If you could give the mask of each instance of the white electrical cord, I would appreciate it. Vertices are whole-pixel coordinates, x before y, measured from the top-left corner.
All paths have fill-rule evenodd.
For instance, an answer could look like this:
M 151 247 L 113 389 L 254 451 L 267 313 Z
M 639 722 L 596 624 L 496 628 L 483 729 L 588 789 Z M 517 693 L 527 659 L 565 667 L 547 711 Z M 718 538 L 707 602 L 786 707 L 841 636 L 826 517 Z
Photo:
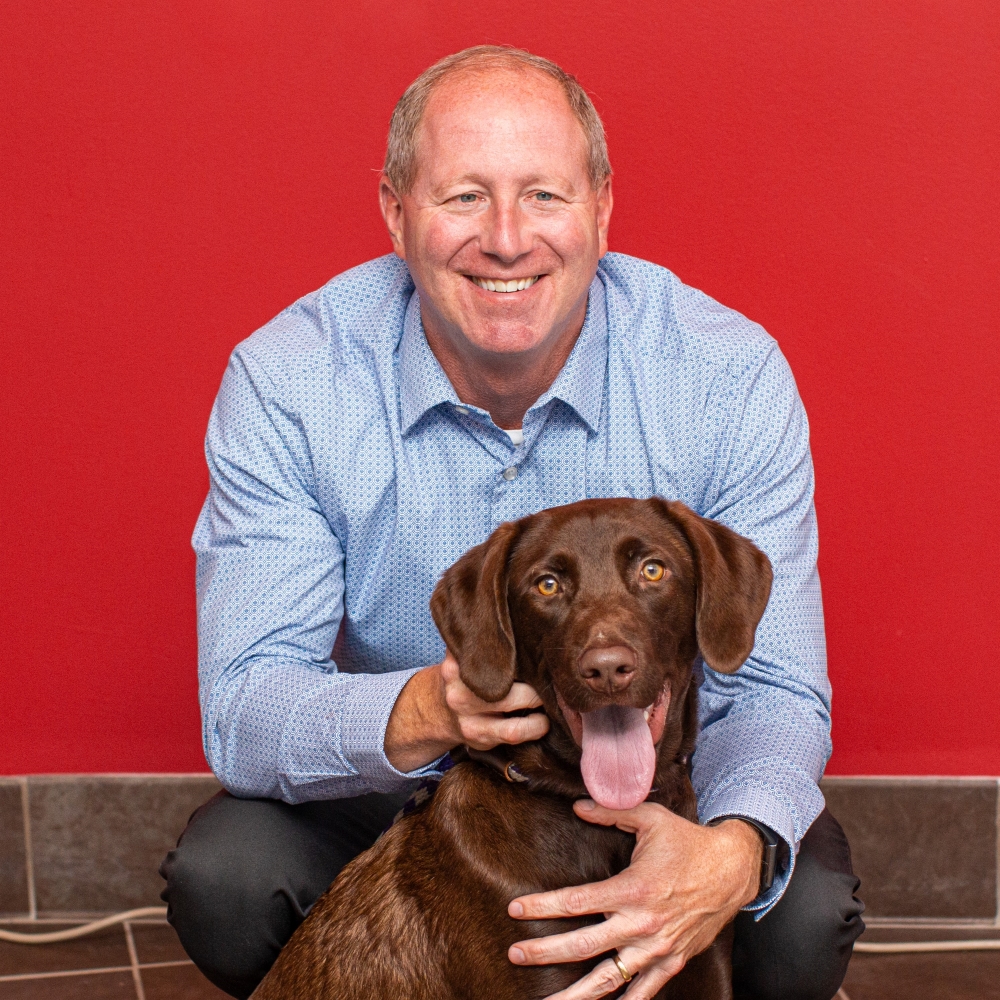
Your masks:
M 962 940 L 942 941 L 879 943 L 859 942 L 854 945 L 854 952 L 886 954 L 992 950 L 1000 950 L 1000 939 L 984 940 Z
M 156 917 L 165 918 L 168 910 L 162 907 L 149 907 L 126 911 L 66 930 L 44 933 L 19 933 L 0 929 L 0 940 L 21 944 L 40 944 L 61 942 L 81 937 L 125 921 Z M 959 951 L 1000 950 L 1000 939 L 990 940 L 968 940 L 880 943 L 859 942 L 854 945 L 854 952 L 884 954 L 948 952 Z
M 148 907 L 126 911 L 75 927 L 59 931 L 43 933 L 20 933 L 0 929 L 0 940 L 20 944 L 42 944 L 66 941 L 87 935 L 124 921 L 155 917 L 165 918 L 168 910 L 164 907 Z

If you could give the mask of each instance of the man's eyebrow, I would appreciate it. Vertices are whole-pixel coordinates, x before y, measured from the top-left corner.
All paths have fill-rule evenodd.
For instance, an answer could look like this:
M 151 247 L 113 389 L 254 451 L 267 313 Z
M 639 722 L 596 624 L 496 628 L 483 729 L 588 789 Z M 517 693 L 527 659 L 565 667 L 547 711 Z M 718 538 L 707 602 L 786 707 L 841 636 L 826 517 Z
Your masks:
M 536 174 L 525 177 L 519 183 L 519 189 L 525 189 L 535 187 L 543 189 L 555 188 L 563 190 L 573 194 L 578 193 L 575 185 L 567 179 L 549 175 Z M 468 185 L 484 188 L 489 188 L 490 184 L 484 176 L 473 173 L 469 173 L 445 181 L 431 188 L 431 195 L 435 197 L 444 196 L 449 189 Z

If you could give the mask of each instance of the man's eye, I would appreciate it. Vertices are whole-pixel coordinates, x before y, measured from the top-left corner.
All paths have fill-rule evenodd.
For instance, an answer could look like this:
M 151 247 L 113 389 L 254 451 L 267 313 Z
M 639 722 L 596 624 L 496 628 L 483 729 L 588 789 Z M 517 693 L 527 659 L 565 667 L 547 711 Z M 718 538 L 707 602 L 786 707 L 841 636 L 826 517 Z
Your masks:
M 459 196 L 460 202 L 465 203 L 473 203 L 477 200 L 477 196 L 473 193 L 464 193 Z
M 546 576 L 537 582 L 537 588 L 543 596 L 552 596 L 558 591 L 558 582 L 553 576 Z
M 555 196 L 548 192 L 538 192 L 535 196 L 537 200 L 543 201 L 547 202 L 553 200 L 554 197 Z
M 644 578 L 650 582 L 658 582 L 664 577 L 665 568 L 662 563 L 655 561 L 648 561 L 642 567 L 641 571 Z

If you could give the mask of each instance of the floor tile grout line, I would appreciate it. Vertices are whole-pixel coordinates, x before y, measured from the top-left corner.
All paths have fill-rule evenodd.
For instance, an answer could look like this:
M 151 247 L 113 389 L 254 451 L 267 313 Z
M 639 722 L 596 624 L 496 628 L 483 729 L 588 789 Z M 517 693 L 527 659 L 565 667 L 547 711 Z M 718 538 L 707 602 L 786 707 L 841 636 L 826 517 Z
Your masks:
M 0 983 L 44 979 L 73 977 L 131 971 L 131 966 L 114 966 L 68 970 L 63 970 L 39 973 L 25 973 L 6 975 L 0 975 Z M 140 964 L 138 968 L 142 970 L 179 967 L 193 965 L 192 960 L 174 960 L 170 961 Z
M 146 1000 L 143 982 L 139 966 L 137 952 L 131 927 L 129 921 L 124 921 L 123 928 L 131 965 L 132 976 L 137 996 L 137 1000 Z
M 29 920 L 36 920 L 38 912 L 34 872 L 34 867 L 30 813 L 30 802 L 28 781 L 27 777 L 19 777 L 19 781 L 21 793 L 21 800 L 24 842 L 25 842 L 25 861 L 29 910 Z

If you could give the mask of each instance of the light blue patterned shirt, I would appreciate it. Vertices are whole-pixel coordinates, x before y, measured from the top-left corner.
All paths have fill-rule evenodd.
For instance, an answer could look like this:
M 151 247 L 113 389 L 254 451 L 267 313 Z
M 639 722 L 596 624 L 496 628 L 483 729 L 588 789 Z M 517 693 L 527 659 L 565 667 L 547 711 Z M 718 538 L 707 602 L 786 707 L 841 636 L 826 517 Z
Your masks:
M 212 486 L 197 525 L 200 692 L 205 753 L 214 773 L 235 795 L 279 797 L 289 802 L 401 789 L 413 777 L 435 772 L 433 765 L 406 776 L 390 764 L 382 748 L 388 717 L 401 688 L 416 670 L 441 660 L 446 650 L 429 614 L 428 601 L 441 572 L 503 522 L 587 497 L 675 498 L 755 541 L 774 564 L 774 586 L 751 659 L 733 676 L 703 668 L 700 704 L 701 730 L 692 767 L 701 820 L 737 813 L 761 821 L 796 846 L 824 804 L 817 783 L 829 754 L 829 704 L 807 420 L 787 363 L 766 331 L 651 263 L 614 253 L 606 255 L 592 284 L 585 325 L 560 375 L 523 418 L 524 442 L 517 447 L 483 410 L 462 403 L 424 339 L 417 294 L 404 264 L 390 255 L 350 270 L 291 306 L 235 349 L 210 418 L 206 448 Z M 789 868 L 753 907 L 765 912 L 782 893 Z

